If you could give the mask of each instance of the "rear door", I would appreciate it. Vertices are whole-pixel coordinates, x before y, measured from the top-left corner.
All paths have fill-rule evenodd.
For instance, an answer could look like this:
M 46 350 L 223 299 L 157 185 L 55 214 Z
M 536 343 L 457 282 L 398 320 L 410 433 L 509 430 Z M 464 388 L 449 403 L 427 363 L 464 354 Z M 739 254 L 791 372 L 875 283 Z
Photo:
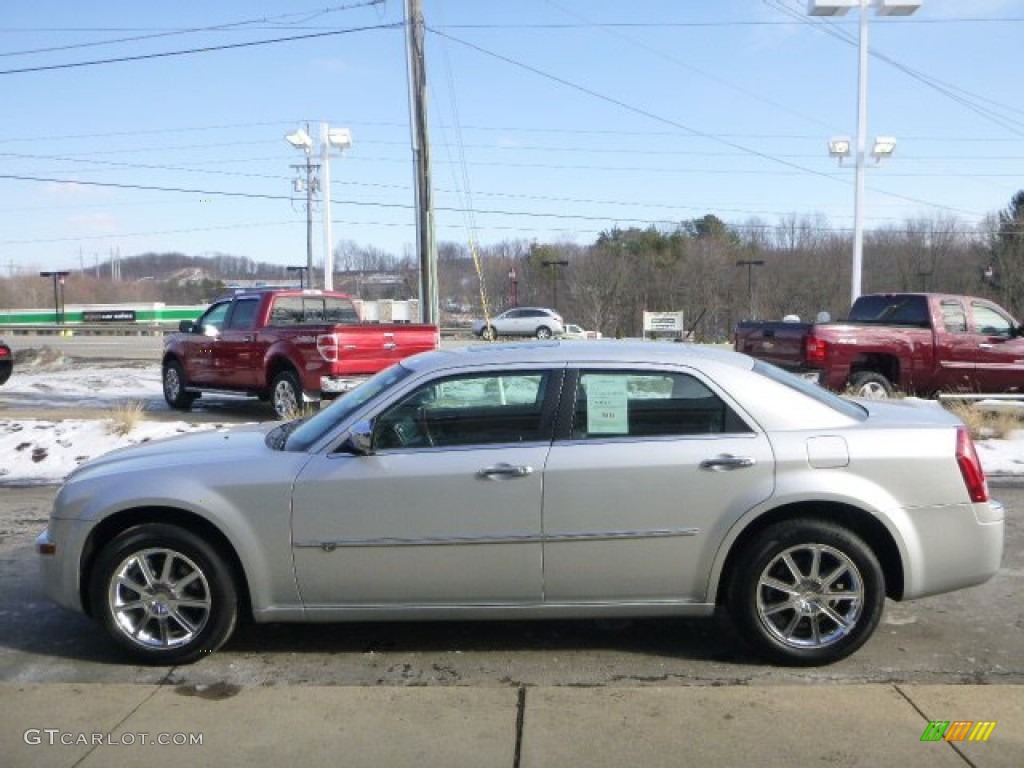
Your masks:
M 772 495 L 774 472 L 773 455 L 766 436 L 746 423 L 715 388 L 698 373 L 682 368 L 664 369 L 631 366 L 580 369 L 569 402 L 569 426 L 553 444 L 545 473 L 544 506 L 544 601 L 554 603 L 618 600 L 704 602 L 710 565 L 719 544 L 731 524 L 753 506 Z

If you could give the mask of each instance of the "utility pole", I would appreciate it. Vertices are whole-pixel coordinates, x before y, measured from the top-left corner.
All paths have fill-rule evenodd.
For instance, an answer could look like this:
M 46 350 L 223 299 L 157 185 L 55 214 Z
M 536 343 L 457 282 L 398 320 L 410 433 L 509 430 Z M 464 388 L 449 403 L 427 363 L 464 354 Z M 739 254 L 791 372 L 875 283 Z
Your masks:
M 312 204 L 316 183 L 313 177 L 313 172 L 321 167 L 317 164 L 312 164 L 307 151 L 305 165 L 292 165 L 291 168 L 297 171 L 305 171 L 305 182 L 307 223 L 307 256 L 306 273 L 311 281 L 313 276 L 312 213 Z M 301 183 L 296 179 L 296 187 Z M 308 123 L 306 129 L 307 135 L 309 130 Z
M 405 0 L 405 10 L 410 108 L 411 141 L 415 164 L 414 186 L 415 190 L 417 242 L 420 271 L 420 305 L 422 323 L 439 323 L 439 300 L 437 286 L 437 258 L 434 230 L 427 109 L 424 31 L 424 23 L 421 0 Z

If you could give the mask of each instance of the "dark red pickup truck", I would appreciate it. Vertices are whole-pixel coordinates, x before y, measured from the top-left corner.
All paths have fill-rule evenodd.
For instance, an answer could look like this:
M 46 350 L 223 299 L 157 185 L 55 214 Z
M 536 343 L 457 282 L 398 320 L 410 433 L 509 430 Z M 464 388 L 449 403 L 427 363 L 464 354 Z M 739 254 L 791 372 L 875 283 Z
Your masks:
M 271 401 L 278 418 L 291 418 L 299 412 L 303 402 L 313 402 L 345 392 L 367 377 L 410 355 L 439 347 L 439 331 L 436 326 L 416 324 L 363 324 L 351 300 L 346 294 L 306 290 L 239 292 L 214 303 L 195 322 L 182 321 L 179 332 L 165 338 L 162 362 L 162 377 L 165 400 L 174 408 L 186 409 L 205 392 L 244 394 Z
M 1024 339 L 1020 325 L 1005 309 L 983 298 L 944 294 L 902 293 L 865 295 L 856 300 L 846 321 L 833 323 L 741 322 L 735 332 L 735 349 L 813 379 L 835 391 L 849 391 L 861 397 L 886 397 L 896 391 L 929 397 L 941 392 L 1007 393 L 1024 391 Z

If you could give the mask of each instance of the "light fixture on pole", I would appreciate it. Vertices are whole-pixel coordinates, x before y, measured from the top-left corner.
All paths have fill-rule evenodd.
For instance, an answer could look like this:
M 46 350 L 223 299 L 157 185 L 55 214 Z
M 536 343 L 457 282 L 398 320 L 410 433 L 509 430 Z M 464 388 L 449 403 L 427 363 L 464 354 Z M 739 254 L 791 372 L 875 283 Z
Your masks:
M 320 127 L 323 203 L 324 253 L 324 290 L 333 290 L 333 242 L 331 213 L 330 152 L 332 148 L 340 152 L 352 146 L 351 135 L 349 129 L 332 128 L 325 122 L 321 122 Z
M 324 274 L 323 285 L 326 290 L 333 290 L 333 258 L 332 245 L 333 241 L 331 215 L 330 182 L 330 155 L 332 149 L 341 151 L 350 147 L 352 143 L 350 130 L 341 128 L 331 128 L 325 121 L 320 126 L 320 165 L 322 177 L 321 189 L 323 196 L 323 222 Z M 308 159 L 312 154 L 314 141 L 306 130 L 300 128 L 284 137 L 292 146 L 306 153 L 309 168 Z M 309 270 L 309 285 L 312 285 L 312 256 L 309 231 L 307 229 L 307 266 Z M 310 196 L 311 190 L 307 190 L 307 198 L 311 203 Z M 311 225 L 307 218 L 307 227 Z
M 863 240 L 864 165 L 866 149 L 867 115 L 868 9 L 873 7 L 879 16 L 910 16 L 922 6 L 922 0 L 808 0 L 808 12 L 811 16 L 840 17 L 852 9 L 858 9 L 860 13 L 859 23 L 858 112 L 858 124 L 856 140 L 856 157 L 854 216 L 854 236 L 851 285 L 851 303 L 860 296 L 862 280 Z M 888 155 L 883 152 L 878 154 L 872 152 L 876 159 Z M 846 154 L 851 150 L 847 139 Z M 830 140 L 830 154 L 834 154 Z

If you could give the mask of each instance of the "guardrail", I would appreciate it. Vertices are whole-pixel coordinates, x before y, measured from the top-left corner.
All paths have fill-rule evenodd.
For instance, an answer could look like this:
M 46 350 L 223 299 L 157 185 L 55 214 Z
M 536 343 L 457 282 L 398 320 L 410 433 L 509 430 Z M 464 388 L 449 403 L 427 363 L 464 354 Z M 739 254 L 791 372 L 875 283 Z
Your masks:
M 178 331 L 178 321 L 170 323 L 118 323 L 114 322 L 62 324 L 35 324 L 0 326 L 0 336 L 105 336 L 161 336 Z M 469 328 L 459 327 L 441 327 L 441 335 L 445 338 L 469 338 L 473 335 Z

